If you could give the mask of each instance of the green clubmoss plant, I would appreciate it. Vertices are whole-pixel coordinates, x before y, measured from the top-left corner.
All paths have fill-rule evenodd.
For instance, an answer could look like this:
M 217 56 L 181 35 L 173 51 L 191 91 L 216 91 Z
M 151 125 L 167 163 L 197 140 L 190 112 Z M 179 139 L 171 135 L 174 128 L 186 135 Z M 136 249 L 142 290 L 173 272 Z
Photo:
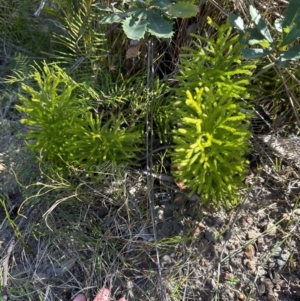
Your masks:
M 174 171 L 176 177 L 186 183 L 192 189 L 191 193 L 199 192 L 202 202 L 214 202 L 217 206 L 221 201 L 227 206 L 236 203 L 236 195 L 238 187 L 242 182 L 246 165 L 246 160 L 243 156 L 248 150 L 248 140 L 250 133 L 247 128 L 247 115 L 241 112 L 239 106 L 233 102 L 233 98 L 218 95 L 217 91 L 212 85 L 209 87 L 196 88 L 194 93 L 187 91 L 187 96 L 185 104 L 180 107 L 180 123 L 177 129 L 173 131 L 175 148 L 172 154 L 172 164 L 178 168 Z
M 219 30 L 216 40 L 206 38 L 199 36 L 193 36 L 199 40 L 206 43 L 206 48 L 195 40 L 194 49 L 185 49 L 186 53 L 182 55 L 179 67 L 180 73 L 178 77 L 179 87 L 175 89 L 176 95 L 175 108 L 176 127 L 173 131 L 174 148 L 171 153 L 172 162 L 175 177 L 186 184 L 191 189 L 191 193 L 200 193 L 200 199 L 205 203 L 213 203 L 217 206 L 222 204 L 228 207 L 238 202 L 238 189 L 241 185 L 246 170 L 247 162 L 244 156 L 248 149 L 250 133 L 248 129 L 248 121 L 251 111 L 240 98 L 250 98 L 247 89 L 255 64 L 242 61 L 242 44 L 238 43 L 238 36 L 232 35 L 229 23 L 219 26 L 209 19 L 209 23 Z
M 68 161 L 68 144 L 72 144 L 72 136 L 70 136 L 70 132 L 76 119 L 88 109 L 86 99 L 78 98 L 76 92 L 80 86 L 74 81 L 61 69 L 55 65 L 50 66 L 45 63 L 42 68 L 34 67 L 33 73 L 29 75 L 37 85 L 33 87 L 23 83 L 21 86 L 22 90 L 20 97 L 21 104 L 16 106 L 17 109 L 25 114 L 21 121 L 29 127 L 26 135 L 26 139 L 29 143 L 29 147 L 34 151 L 41 154 L 44 160 L 49 161 L 60 167 L 62 160 Z
M 213 83 L 214 87 L 218 87 L 218 93 L 238 99 L 250 97 L 248 85 L 254 69 L 256 66 L 256 61 L 243 61 L 243 57 L 241 53 L 245 46 L 239 42 L 239 35 L 233 35 L 229 22 L 219 26 L 208 17 L 208 23 L 217 29 L 217 39 L 212 38 L 209 39 L 199 35 L 191 34 L 194 37 L 193 48 L 182 48 L 185 52 L 180 55 L 180 60 L 179 69 L 180 73 L 177 77 L 179 82 L 180 88 L 176 90 L 177 95 L 182 95 L 185 99 L 186 90 L 194 91 L 199 85 L 200 81 L 204 87 L 208 83 Z
M 34 79 L 39 88 L 34 88 L 26 84 L 22 84 L 23 93 L 20 94 L 20 98 L 21 104 L 17 106 L 18 110 L 24 113 L 24 118 L 20 121 L 28 126 L 26 137 L 29 147 L 34 151 L 41 154 L 41 159 L 45 161 L 49 161 L 57 167 L 62 168 L 69 165 L 76 166 L 80 166 L 86 169 L 106 161 L 116 164 L 123 163 L 128 163 L 138 149 L 135 146 L 139 139 L 141 131 L 137 130 L 133 127 L 129 128 L 125 126 L 124 118 L 122 118 L 122 113 L 111 114 L 103 112 L 98 116 L 90 105 L 89 96 L 81 84 L 76 83 L 72 78 L 68 76 L 64 70 L 54 64 L 50 66 L 45 63 L 42 68 L 36 67 L 30 76 Z M 101 118 L 106 114 L 106 118 Z
M 137 145 L 140 140 L 140 132 L 133 128 L 124 127 L 125 122 L 120 113 L 116 117 L 112 115 L 104 121 L 103 114 L 99 116 L 95 116 L 91 113 L 86 113 L 85 118 L 80 118 L 73 127 L 72 132 L 75 138 L 73 143 L 68 148 L 70 160 L 88 168 L 95 167 L 105 162 L 116 163 L 131 163 L 136 154 L 139 149 Z

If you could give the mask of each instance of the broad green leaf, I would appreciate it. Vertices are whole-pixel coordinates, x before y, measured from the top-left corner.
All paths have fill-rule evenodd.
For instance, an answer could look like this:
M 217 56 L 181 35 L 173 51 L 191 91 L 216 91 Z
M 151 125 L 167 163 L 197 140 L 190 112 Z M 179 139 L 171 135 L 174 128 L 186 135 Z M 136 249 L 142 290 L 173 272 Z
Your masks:
M 159 8 L 163 10 L 166 9 L 168 9 L 171 5 L 172 7 L 172 3 L 170 1 L 166 0 L 152 0 L 154 1 L 150 1 L 149 6 L 154 6 Z
M 189 18 L 197 15 L 197 14 L 199 10 L 197 6 L 191 3 L 183 2 L 178 2 L 173 5 L 172 5 L 168 11 L 168 13 L 174 17 L 179 18 Z
M 240 32 L 244 32 L 244 23 L 243 19 L 239 16 L 234 14 L 229 14 L 229 21 L 232 27 L 237 29 Z
M 259 44 L 261 47 L 265 48 L 265 49 L 270 47 L 270 43 L 265 39 L 261 40 L 254 39 L 250 39 L 248 42 L 250 46 Z
M 300 59 L 300 44 L 299 44 L 295 46 L 290 48 L 289 50 L 280 52 L 279 59 L 281 62 L 286 61 L 292 60 L 296 60 Z
M 270 43 L 266 40 L 265 39 L 261 41 L 260 40 L 259 45 L 265 49 L 271 48 L 269 47 L 271 46 Z
M 173 33 L 173 30 L 172 25 L 161 16 L 155 12 L 151 10 L 147 12 L 147 19 L 148 23 L 147 30 L 149 32 L 153 35 L 159 38 L 168 38 L 172 37 Z
M 279 59 L 278 57 L 275 61 L 275 64 L 281 68 L 288 68 L 290 64 L 290 61 L 286 60 L 282 60 L 280 56 Z
M 139 40 L 144 37 L 146 31 L 147 25 L 147 20 L 140 20 L 133 17 L 129 17 L 125 19 L 122 25 L 124 32 L 128 38 L 135 40 Z
M 145 20 L 146 20 L 147 16 L 147 10 L 143 8 L 131 7 L 133 8 L 131 8 L 125 12 L 126 16 L 132 16 L 136 18 L 136 19 Z
M 290 0 L 287 8 L 285 14 L 284 19 L 282 23 L 283 33 L 283 40 L 280 46 L 281 47 L 289 44 L 293 42 L 299 37 L 300 37 L 300 0 Z
M 265 39 L 264 37 L 258 29 L 258 28 L 254 27 L 256 28 L 247 28 L 245 31 L 248 36 L 249 36 L 248 40 L 261 40 Z
M 109 24 L 116 23 L 120 23 L 124 20 L 118 15 L 114 14 L 110 14 L 106 16 L 99 21 L 100 24 Z
M 290 0 L 287 8 L 285 14 L 284 19 L 282 24 L 282 28 L 290 27 L 291 24 L 295 24 L 298 29 L 300 26 L 300 0 Z
M 274 42 L 273 41 L 269 30 L 266 23 L 261 17 L 257 10 L 253 7 L 255 6 L 250 5 L 249 7 L 249 11 L 251 16 L 251 20 L 256 24 L 257 28 L 260 32 L 267 40 L 270 43 Z
M 300 37 L 300 28 L 297 28 L 292 25 L 293 26 L 292 28 L 286 27 L 283 30 L 283 39 L 281 45 L 280 43 L 280 47 L 282 47 L 288 45 L 292 43 L 298 38 Z
M 95 7 L 101 11 L 113 12 L 112 11 L 112 9 L 107 6 L 98 4 L 96 4 Z
M 116 14 L 123 13 L 123 11 L 118 9 L 117 8 L 113 6 L 113 12 Z
M 146 3 L 144 1 L 140 0 L 134 0 L 133 3 L 139 8 L 146 8 Z
M 261 58 L 272 53 L 270 50 L 268 50 L 260 48 L 254 48 L 252 49 L 243 49 L 242 52 L 243 56 L 248 59 L 256 59 Z

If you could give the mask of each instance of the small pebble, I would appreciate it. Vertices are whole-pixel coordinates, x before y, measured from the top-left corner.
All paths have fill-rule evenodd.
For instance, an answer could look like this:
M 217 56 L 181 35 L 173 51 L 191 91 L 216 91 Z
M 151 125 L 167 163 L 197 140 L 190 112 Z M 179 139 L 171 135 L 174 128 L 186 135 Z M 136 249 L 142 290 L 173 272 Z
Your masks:
M 279 257 L 282 251 L 282 248 L 281 247 L 277 247 L 275 251 L 273 252 L 272 253 L 274 257 Z
M 259 252 L 263 252 L 265 248 L 265 244 L 264 239 L 263 237 L 259 237 L 257 240 L 257 248 Z
M 253 223 L 253 218 L 251 216 L 247 216 L 246 218 L 246 222 L 250 225 L 254 224 Z
M 286 250 L 283 250 L 280 255 L 280 257 L 283 261 L 287 261 L 288 260 L 290 256 L 290 252 Z
M 217 239 L 218 232 L 214 229 L 209 229 L 205 230 L 205 237 L 208 241 L 215 242 Z
M 249 231 L 247 234 L 247 238 L 249 239 L 253 239 L 259 236 L 261 234 L 255 231 Z
M 258 291 L 260 295 L 261 293 L 261 295 L 265 293 L 266 289 L 265 284 L 259 284 L 258 287 Z
M 272 290 L 274 286 L 274 285 L 271 280 L 272 279 L 265 279 L 265 282 L 264 283 L 266 287 L 266 289 L 268 292 L 272 291 Z
M 208 278 L 206 282 L 207 286 L 211 289 L 214 290 L 216 288 L 216 284 L 214 279 L 212 278 Z
M 171 263 L 172 261 L 171 257 L 168 255 L 164 255 L 161 259 L 161 263 L 163 267 Z
M 188 197 L 184 194 L 180 193 L 177 193 L 174 197 L 173 201 L 174 203 L 175 204 L 180 205 L 185 203 Z
M 255 254 L 255 249 L 253 245 L 250 245 L 246 246 L 244 253 L 246 257 L 246 258 L 250 259 L 254 258 Z
M 263 276 L 267 274 L 267 272 L 263 267 L 259 266 L 258 265 L 257 272 L 258 277 L 259 276 Z
M 223 278 L 225 281 L 229 281 L 234 278 L 234 274 L 226 272 L 223 276 Z
M 276 234 L 276 225 L 275 225 L 271 222 L 269 222 L 265 227 L 265 229 L 263 229 L 267 232 L 266 234 L 270 236 L 275 236 Z
M 249 270 L 254 271 L 256 269 L 256 265 L 255 261 L 247 259 L 245 259 L 244 258 L 243 263 L 247 268 Z
M 219 216 L 215 216 L 214 219 L 214 224 L 218 226 L 218 227 L 222 227 L 223 226 L 225 222 L 224 218 L 223 218 Z
M 276 261 L 276 262 L 279 267 L 279 269 L 282 269 L 286 262 L 287 261 L 282 260 L 278 258 Z
M 201 233 L 201 231 L 199 227 L 197 226 L 193 231 L 192 233 L 193 237 L 199 237 Z
M 240 268 L 241 266 L 241 258 L 238 258 L 234 257 L 230 259 L 230 264 L 235 268 Z
M 207 217 L 206 219 L 205 217 L 205 222 L 207 226 L 213 226 L 214 220 L 213 222 L 213 218 Z

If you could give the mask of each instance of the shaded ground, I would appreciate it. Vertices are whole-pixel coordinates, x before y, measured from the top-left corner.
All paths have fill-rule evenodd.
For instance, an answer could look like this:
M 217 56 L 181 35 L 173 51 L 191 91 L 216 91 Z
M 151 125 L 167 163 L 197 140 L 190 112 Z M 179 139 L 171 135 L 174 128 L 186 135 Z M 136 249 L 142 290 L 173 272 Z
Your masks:
M 179 192 L 177 186 L 167 177 L 167 181 L 159 181 L 156 177 L 153 183 L 154 217 L 151 216 L 149 197 L 150 186 L 144 173 L 134 170 L 116 170 L 104 165 L 98 173 L 93 175 L 93 181 L 89 178 L 70 179 L 70 183 L 57 178 L 48 178 L 33 162 L 30 153 L 26 152 L 22 140 L 16 137 L 17 132 L 11 122 L 6 121 L 5 132 L 1 137 L 1 190 L 10 214 L 11 222 L 5 219 L 4 209 L 0 208 L 0 244 L 2 299 L 8 297 L 12 300 L 69 300 L 79 292 L 84 292 L 90 299 L 103 284 L 111 289 L 112 297 L 125 296 L 129 300 L 300 300 L 300 243 L 299 172 L 291 160 L 281 161 L 277 164 L 272 164 L 274 157 L 270 148 L 260 152 L 260 164 L 249 172 L 246 182 L 250 190 L 240 191 L 245 198 L 239 207 L 227 212 L 223 210 L 216 211 L 201 206 L 197 196 L 190 198 Z M 32 179 L 39 180 L 41 184 L 25 188 L 17 185 L 10 168 L 15 171 L 22 183 L 29 183 Z M 18 215 L 16 210 L 29 195 L 34 195 L 23 204 Z

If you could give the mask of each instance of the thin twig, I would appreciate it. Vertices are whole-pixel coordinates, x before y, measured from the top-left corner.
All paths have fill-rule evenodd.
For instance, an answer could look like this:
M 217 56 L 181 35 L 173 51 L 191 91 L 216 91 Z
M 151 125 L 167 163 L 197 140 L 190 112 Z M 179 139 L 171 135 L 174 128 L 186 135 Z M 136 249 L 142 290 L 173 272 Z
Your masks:
M 154 202 L 153 181 L 152 170 L 153 164 L 152 160 L 153 138 L 153 115 L 150 111 L 150 102 L 153 100 L 150 97 L 151 93 L 149 93 L 153 88 L 154 78 L 153 55 L 153 42 L 151 38 L 148 44 L 148 58 L 147 87 L 148 91 L 147 96 L 147 100 L 146 125 L 146 150 L 147 156 L 146 160 L 147 164 L 147 177 L 148 197 L 149 205 L 150 203 L 151 219 L 152 223 L 154 240 L 157 241 L 157 235 L 155 221 L 155 212 L 154 208 L 155 206 Z M 158 268 L 158 274 L 160 290 L 161 297 L 160 300 L 165 300 L 165 295 L 163 287 L 160 262 L 159 255 L 159 251 L 157 246 L 155 246 L 157 266 Z

